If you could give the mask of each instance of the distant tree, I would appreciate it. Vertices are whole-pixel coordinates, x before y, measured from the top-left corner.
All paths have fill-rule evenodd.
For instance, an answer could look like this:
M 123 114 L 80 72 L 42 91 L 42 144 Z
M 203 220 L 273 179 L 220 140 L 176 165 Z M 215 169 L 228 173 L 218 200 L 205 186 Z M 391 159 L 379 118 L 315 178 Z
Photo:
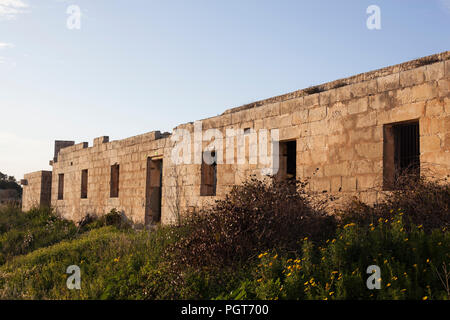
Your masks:
M 0 172 L 0 189 L 12 189 L 16 190 L 19 196 L 21 197 L 22 193 L 22 188 L 17 182 L 14 176 L 9 176 Z

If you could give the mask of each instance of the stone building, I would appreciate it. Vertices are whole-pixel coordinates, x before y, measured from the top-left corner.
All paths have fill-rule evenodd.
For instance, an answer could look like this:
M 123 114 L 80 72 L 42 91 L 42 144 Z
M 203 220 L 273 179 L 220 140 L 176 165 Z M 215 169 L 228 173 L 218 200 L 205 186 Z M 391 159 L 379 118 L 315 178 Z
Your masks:
M 51 204 L 60 215 L 77 221 L 87 214 L 101 215 L 116 207 L 135 223 L 174 222 L 179 218 L 180 213 L 202 207 L 223 196 L 235 185 L 240 183 L 251 174 L 262 176 L 262 169 L 269 165 L 260 161 L 253 161 L 255 148 L 246 136 L 264 129 L 277 133 L 279 141 L 279 153 L 273 152 L 272 157 L 279 157 L 278 177 L 311 178 L 309 187 L 312 192 L 338 194 L 342 196 L 358 196 L 364 201 L 373 203 L 379 200 L 382 191 L 391 188 L 396 175 L 404 168 L 412 168 L 421 173 L 431 169 L 434 175 L 443 176 L 450 174 L 450 51 L 442 53 L 346 78 L 227 110 L 223 114 L 200 121 L 203 133 L 214 128 L 224 136 L 214 139 L 228 146 L 227 129 L 242 130 L 244 138 L 244 146 L 235 143 L 222 154 L 228 161 L 208 163 L 204 160 L 175 164 L 173 153 L 176 141 L 174 132 L 182 130 L 192 134 L 191 148 L 182 150 L 182 156 L 195 157 L 197 141 L 204 148 L 211 143 L 204 135 L 196 138 L 195 129 L 199 122 L 183 124 L 175 128 L 172 134 L 155 131 L 113 142 L 106 136 L 94 139 L 92 147 L 86 142 L 76 144 L 72 141 L 56 141 L 52 172 L 42 171 L 25 175 L 22 207 L 26 210 L 32 206 Z M 244 162 L 234 161 L 239 151 L 246 155 Z M 220 150 L 213 149 L 217 152 L 214 156 L 217 161 Z

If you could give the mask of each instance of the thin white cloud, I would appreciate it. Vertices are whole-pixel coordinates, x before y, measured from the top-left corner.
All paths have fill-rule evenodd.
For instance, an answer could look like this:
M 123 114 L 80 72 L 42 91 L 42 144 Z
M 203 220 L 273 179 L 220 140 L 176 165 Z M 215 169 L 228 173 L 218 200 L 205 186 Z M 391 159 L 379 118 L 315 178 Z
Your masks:
M 13 48 L 14 46 L 13 44 L 9 43 L 0 42 L 0 49 L 9 48 Z
M 0 0 L 0 19 L 4 19 L 8 20 L 15 19 L 17 15 L 26 12 L 27 8 L 28 8 L 28 4 L 27 4 L 21 0 Z
M 450 0 L 439 0 L 441 4 L 445 11 L 446 10 L 450 15 Z

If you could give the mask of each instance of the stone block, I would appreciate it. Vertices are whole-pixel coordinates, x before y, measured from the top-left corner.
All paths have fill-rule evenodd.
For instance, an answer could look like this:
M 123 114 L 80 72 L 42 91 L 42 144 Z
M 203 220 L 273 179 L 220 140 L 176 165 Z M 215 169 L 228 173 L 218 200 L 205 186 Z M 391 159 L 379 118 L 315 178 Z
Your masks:
M 255 113 L 255 119 L 262 119 L 277 116 L 281 115 L 280 114 L 280 103 L 275 103 L 271 104 L 265 105 L 258 107 L 256 107 L 254 111 Z M 295 103 L 291 103 L 294 104 L 295 106 Z
M 361 113 L 367 111 L 368 107 L 368 97 L 363 97 L 365 98 L 360 98 L 352 100 L 348 103 L 348 113 L 350 114 L 354 114 Z
M 359 191 L 363 191 L 371 189 L 376 189 L 381 187 L 382 177 L 379 176 L 381 175 L 370 174 L 367 174 L 363 175 L 359 175 L 356 177 L 357 181 L 357 190 Z
M 425 80 L 428 81 L 437 81 L 444 78 L 445 74 L 445 63 L 443 62 L 436 62 L 438 63 L 431 64 L 426 66 L 425 75 Z
M 383 143 L 379 142 L 375 143 L 367 143 L 357 144 L 355 145 L 355 149 L 358 155 L 363 158 L 366 159 L 374 159 L 382 157 L 383 153 Z
M 438 135 L 431 135 L 429 136 L 424 136 L 420 138 L 420 147 L 421 153 L 431 152 L 435 151 L 439 151 L 441 148 L 441 141 Z
M 342 189 L 342 177 L 332 177 L 330 182 L 331 186 L 331 192 L 336 193 L 336 192 L 340 192 Z
M 312 94 L 304 96 L 304 105 L 305 107 L 314 106 L 319 104 L 319 93 L 314 93 L 316 94 Z
M 438 87 L 439 97 L 444 98 L 450 98 L 450 79 L 442 79 L 438 81 Z
M 443 115 L 444 113 L 444 105 L 442 100 L 436 99 L 431 100 L 427 101 L 426 106 L 426 110 L 425 115 L 428 117 L 439 117 Z
M 345 192 L 352 192 L 356 191 L 356 177 L 352 176 L 345 176 L 347 177 L 342 177 L 342 191 Z
M 295 111 L 292 115 L 292 124 L 295 125 L 306 123 L 308 120 L 308 111 L 307 109 L 303 109 L 301 110 Z
M 303 103 L 303 97 L 299 97 L 299 98 L 292 99 L 284 101 L 280 103 L 280 114 L 292 113 L 296 111 L 301 108 L 304 104 Z
M 326 106 L 318 106 L 320 107 L 316 107 L 309 109 L 309 115 L 308 119 L 310 123 L 311 122 L 322 120 L 326 118 L 327 114 L 327 110 Z
M 378 78 L 377 81 L 378 92 L 382 92 L 392 90 L 399 88 L 400 82 L 400 75 L 399 73 L 395 73 L 390 75 L 384 76 Z
M 350 172 L 349 168 L 350 168 L 349 162 L 341 162 L 343 163 L 331 164 L 326 164 L 324 167 L 324 174 L 326 177 L 337 176 L 347 176 Z
M 359 128 L 369 127 L 376 126 L 377 122 L 377 114 L 376 110 L 371 112 L 359 115 L 358 116 L 356 120 L 356 127 Z
M 426 66 L 423 66 L 418 68 L 401 72 L 400 73 L 400 86 L 402 87 L 406 87 L 420 84 L 424 82 L 425 80 L 425 74 Z

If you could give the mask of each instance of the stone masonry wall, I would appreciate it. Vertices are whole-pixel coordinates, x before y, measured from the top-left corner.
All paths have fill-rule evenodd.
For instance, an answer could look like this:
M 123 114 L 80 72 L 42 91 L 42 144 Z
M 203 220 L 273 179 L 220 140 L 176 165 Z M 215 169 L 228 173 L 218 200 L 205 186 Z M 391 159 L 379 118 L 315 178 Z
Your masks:
M 24 179 L 27 182 L 23 185 L 22 206 L 22 210 L 27 211 L 35 207 L 42 207 L 51 205 L 50 197 L 51 191 L 52 175 L 52 171 L 37 171 L 29 174 L 25 174 Z
M 367 202 L 376 202 L 382 194 L 384 162 L 386 155 L 386 126 L 414 120 L 419 121 L 421 173 L 429 170 L 438 177 L 450 174 L 450 52 L 443 53 L 339 80 L 228 110 L 218 116 L 202 120 L 203 131 L 213 128 L 220 130 L 225 137 L 226 129 L 279 129 L 279 141 L 297 141 L 296 174 L 298 178 L 311 178 L 310 191 L 320 193 L 327 192 L 345 197 L 356 196 Z M 88 213 L 101 215 L 115 207 L 136 223 L 145 223 L 145 216 L 148 158 L 162 159 L 162 188 L 161 223 L 171 223 L 178 219 L 179 213 L 198 209 L 225 195 L 234 185 L 239 184 L 251 174 L 261 177 L 262 164 L 218 164 L 216 196 L 200 196 L 201 164 L 174 165 L 171 160 L 173 142 L 170 135 L 151 132 L 119 141 L 108 142 L 106 137 L 96 138 L 91 148 L 86 142 L 60 149 L 57 161 L 53 164 L 52 191 L 51 203 L 59 213 L 68 218 L 78 220 Z M 110 181 L 111 167 L 120 164 L 119 198 L 110 198 Z M 88 198 L 80 199 L 81 171 L 88 169 Z M 58 174 L 64 174 L 64 199 L 58 200 Z M 194 132 L 194 123 L 185 123 L 176 128 Z M 24 189 L 24 206 L 29 202 Z M 247 159 L 252 156 L 247 149 Z M 202 141 L 204 147 L 210 142 Z M 34 185 L 29 178 L 29 186 Z

